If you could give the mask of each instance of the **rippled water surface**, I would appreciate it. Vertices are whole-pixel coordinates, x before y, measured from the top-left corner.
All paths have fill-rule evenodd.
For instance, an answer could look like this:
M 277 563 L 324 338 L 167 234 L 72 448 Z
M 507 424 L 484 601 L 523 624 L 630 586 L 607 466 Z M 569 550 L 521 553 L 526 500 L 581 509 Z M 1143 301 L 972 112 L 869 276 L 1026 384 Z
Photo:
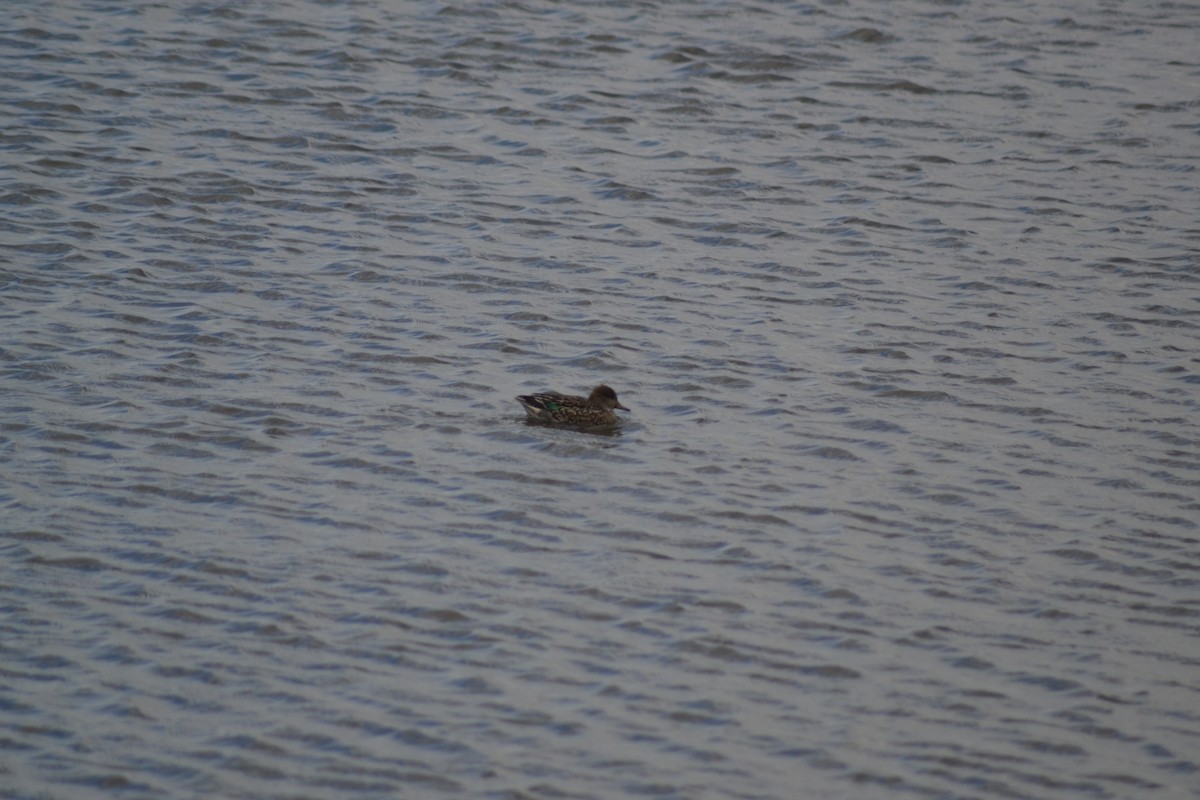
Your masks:
M 0 23 L 0 789 L 5 798 L 906 798 L 1200 798 L 1200 49 L 1200 4 L 1185 2 L 409 2 L 390 0 L 205 3 L 14 0 Z M 605 381 L 632 410 L 610 435 L 527 425 L 513 395 L 546 389 L 582 393 Z

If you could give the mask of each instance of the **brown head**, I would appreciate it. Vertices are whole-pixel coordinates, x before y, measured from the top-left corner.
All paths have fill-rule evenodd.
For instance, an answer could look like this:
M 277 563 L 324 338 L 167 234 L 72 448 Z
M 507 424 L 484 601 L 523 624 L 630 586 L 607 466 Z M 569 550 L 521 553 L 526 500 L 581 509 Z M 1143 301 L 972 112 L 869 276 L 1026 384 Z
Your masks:
M 615 391 L 607 385 L 602 384 L 595 387 L 590 394 L 588 399 L 590 403 L 609 409 L 619 409 L 628 411 L 629 409 L 620 404 Z

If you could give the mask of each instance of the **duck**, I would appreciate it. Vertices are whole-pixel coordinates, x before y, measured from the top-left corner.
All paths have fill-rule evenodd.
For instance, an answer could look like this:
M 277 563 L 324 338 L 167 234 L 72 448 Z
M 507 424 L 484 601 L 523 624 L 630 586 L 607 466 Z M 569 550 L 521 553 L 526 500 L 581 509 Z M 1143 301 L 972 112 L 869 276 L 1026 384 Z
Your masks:
M 619 402 L 616 392 L 604 383 L 593 388 L 588 397 L 564 395 L 557 392 L 548 392 L 517 396 L 517 400 L 527 413 L 529 421 L 581 427 L 613 426 L 619 423 L 620 418 L 614 413 L 614 409 L 630 410 Z

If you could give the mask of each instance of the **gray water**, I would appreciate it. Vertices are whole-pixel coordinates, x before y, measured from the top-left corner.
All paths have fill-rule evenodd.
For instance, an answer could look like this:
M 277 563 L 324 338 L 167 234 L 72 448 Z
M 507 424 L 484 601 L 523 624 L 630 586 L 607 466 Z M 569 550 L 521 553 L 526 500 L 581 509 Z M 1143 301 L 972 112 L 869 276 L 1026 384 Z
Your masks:
M 1146 798 L 1200 798 L 1200 175 L 1200 5 L 1184 2 L 406 2 L 391 0 L 204 3 L 8 1 L 0 34 L 0 793 L 8 798 Z M 603 380 L 632 411 L 610 436 L 527 425 L 513 395 L 547 389 L 581 394 Z

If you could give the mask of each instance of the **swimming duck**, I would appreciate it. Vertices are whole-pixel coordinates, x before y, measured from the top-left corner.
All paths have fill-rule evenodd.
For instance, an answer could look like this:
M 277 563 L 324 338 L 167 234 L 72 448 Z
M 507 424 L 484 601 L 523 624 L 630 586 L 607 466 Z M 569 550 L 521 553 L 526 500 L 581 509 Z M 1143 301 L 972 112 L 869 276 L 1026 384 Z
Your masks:
M 548 392 L 515 397 L 527 413 L 530 420 L 563 425 L 587 427 L 615 425 L 620 421 L 613 409 L 629 410 L 619 402 L 615 391 L 609 386 L 602 384 L 595 387 L 587 398 L 565 395 L 555 392 Z

